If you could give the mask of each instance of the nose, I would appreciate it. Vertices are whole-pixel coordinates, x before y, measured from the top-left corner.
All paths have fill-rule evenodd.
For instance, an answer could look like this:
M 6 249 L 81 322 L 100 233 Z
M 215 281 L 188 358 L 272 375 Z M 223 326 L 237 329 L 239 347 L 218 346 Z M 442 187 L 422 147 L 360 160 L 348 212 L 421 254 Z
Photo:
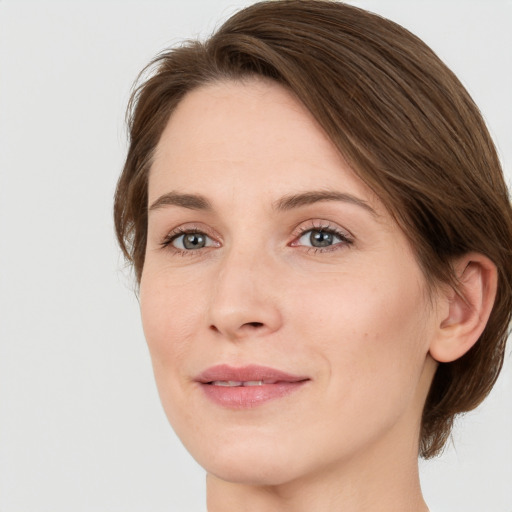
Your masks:
M 220 264 L 211 296 L 208 314 L 209 328 L 218 334 L 232 340 L 238 340 L 250 337 L 264 337 L 276 332 L 282 325 L 282 316 L 278 302 L 276 286 L 272 264 L 266 259 L 255 254 L 247 254 L 247 251 L 239 252 L 232 250 Z

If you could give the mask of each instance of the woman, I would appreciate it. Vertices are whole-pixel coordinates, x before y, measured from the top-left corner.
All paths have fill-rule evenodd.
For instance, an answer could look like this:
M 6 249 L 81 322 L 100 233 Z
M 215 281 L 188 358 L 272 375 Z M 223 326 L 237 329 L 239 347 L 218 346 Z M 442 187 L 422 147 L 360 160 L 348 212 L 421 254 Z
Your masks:
M 502 364 L 512 305 L 512 210 L 496 152 L 478 110 L 458 80 L 420 40 L 393 22 L 345 4 L 315 0 L 262 2 L 236 13 L 206 43 L 192 42 L 158 56 L 151 76 L 136 90 L 131 103 L 130 148 L 116 194 L 115 217 L 119 243 L 134 267 L 140 290 L 142 319 L 162 403 L 170 422 L 188 450 L 207 471 L 208 511 L 255 510 L 428 511 L 419 486 L 417 458 L 437 455 L 447 440 L 455 415 L 475 408 L 491 390 Z

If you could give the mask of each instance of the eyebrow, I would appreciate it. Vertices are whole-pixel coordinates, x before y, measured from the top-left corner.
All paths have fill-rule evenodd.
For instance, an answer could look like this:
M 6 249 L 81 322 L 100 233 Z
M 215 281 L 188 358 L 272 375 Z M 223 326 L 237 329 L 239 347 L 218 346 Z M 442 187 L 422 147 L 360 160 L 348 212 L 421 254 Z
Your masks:
M 365 201 L 357 197 L 347 193 L 332 191 L 310 191 L 302 193 L 287 195 L 281 198 L 273 203 L 273 209 L 279 211 L 287 211 L 320 202 L 327 201 L 336 201 L 349 203 L 360 207 L 366 210 L 373 215 L 378 217 L 376 211 Z M 193 210 L 208 211 L 214 210 L 211 204 L 204 196 L 197 194 L 185 194 L 172 191 L 161 196 L 153 202 L 149 208 L 149 212 L 155 210 L 169 206 L 176 206 Z
M 349 203 L 363 208 L 373 215 L 378 217 L 378 215 L 374 209 L 365 201 L 357 197 L 347 193 L 332 191 L 311 191 L 303 193 L 295 194 L 285 196 L 274 203 L 274 209 L 281 211 L 285 211 L 320 202 L 327 201 L 337 201 Z
M 203 196 L 196 194 L 184 194 L 176 192 L 170 192 L 165 194 L 164 194 L 152 203 L 148 210 L 151 211 L 159 209 L 168 206 L 176 206 L 189 209 L 196 210 L 210 211 L 213 209 L 211 203 Z

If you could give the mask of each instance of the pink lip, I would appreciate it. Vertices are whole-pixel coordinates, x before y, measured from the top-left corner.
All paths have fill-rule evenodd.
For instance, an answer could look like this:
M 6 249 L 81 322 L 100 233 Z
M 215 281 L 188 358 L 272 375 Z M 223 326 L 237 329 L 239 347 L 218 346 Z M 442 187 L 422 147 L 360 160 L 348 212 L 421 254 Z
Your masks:
M 257 365 L 250 365 L 242 367 L 232 367 L 228 365 L 218 365 L 207 369 L 195 379 L 200 385 L 207 397 L 217 404 L 225 407 L 238 409 L 251 408 L 271 400 L 283 397 L 298 389 L 310 379 L 308 377 L 289 374 L 276 369 Z M 261 385 L 222 386 L 213 383 L 217 382 L 239 382 L 246 383 L 255 381 L 264 381 Z

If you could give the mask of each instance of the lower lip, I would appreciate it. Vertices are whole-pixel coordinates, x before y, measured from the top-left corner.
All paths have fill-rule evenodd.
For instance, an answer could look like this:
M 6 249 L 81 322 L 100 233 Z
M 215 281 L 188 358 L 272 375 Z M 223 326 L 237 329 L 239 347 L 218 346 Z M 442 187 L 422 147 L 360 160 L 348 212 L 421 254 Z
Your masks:
M 272 384 L 265 384 L 258 386 L 235 386 L 231 387 L 225 386 L 218 386 L 210 384 L 201 384 L 202 389 L 208 398 L 217 404 L 229 408 L 241 409 L 248 408 L 252 408 L 272 400 L 284 397 L 301 388 L 307 381 L 279 382 Z

